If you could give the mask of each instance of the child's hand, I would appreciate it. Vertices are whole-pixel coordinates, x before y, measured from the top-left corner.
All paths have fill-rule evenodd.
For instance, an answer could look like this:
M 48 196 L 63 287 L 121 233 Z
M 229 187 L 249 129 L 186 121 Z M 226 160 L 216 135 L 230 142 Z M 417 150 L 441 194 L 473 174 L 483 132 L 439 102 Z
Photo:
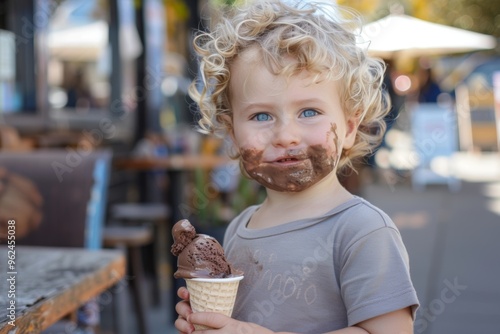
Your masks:
M 189 303 L 189 293 L 186 287 L 182 287 L 178 289 L 178 295 L 182 300 L 175 307 L 176 311 L 179 315 L 175 322 L 175 328 L 182 334 L 190 334 L 195 331 L 193 324 L 199 324 L 213 328 L 213 331 L 221 334 L 225 333 L 232 334 L 256 334 L 260 333 L 265 334 L 269 334 L 273 332 L 254 324 L 238 321 L 221 314 L 209 312 L 205 312 L 193 313 Z
M 228 334 L 271 334 L 273 332 L 255 324 L 239 321 L 222 314 L 210 312 L 191 313 L 186 320 L 191 324 L 203 325 L 212 328 L 209 333 Z
M 194 330 L 194 326 L 186 320 L 189 315 L 193 313 L 189 303 L 189 293 L 186 287 L 182 287 L 178 289 L 178 296 L 183 300 L 176 304 L 175 310 L 179 315 L 175 322 L 175 326 L 178 331 L 182 334 L 191 334 Z

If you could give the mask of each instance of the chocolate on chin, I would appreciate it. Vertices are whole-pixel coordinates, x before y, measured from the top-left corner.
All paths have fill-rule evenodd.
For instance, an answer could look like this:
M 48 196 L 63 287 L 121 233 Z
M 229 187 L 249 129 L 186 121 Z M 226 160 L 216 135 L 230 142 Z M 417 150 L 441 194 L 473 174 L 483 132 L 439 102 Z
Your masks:
M 172 254 L 177 257 L 177 263 L 178 269 L 174 274 L 174 278 L 225 278 L 237 276 L 241 276 L 242 272 L 233 269 L 231 265 L 226 260 L 223 248 L 216 239 L 208 235 L 202 234 L 196 234 L 195 229 L 188 220 L 184 219 L 176 223 L 172 230 L 173 240 L 174 242 L 171 249 Z

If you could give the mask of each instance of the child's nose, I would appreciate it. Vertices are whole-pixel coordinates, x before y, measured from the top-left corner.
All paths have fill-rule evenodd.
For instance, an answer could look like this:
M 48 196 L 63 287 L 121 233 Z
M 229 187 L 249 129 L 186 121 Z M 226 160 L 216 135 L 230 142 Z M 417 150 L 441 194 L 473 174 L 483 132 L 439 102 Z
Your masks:
M 286 147 L 298 145 L 301 139 L 301 133 L 299 125 L 295 122 L 291 120 L 283 121 L 277 123 L 275 129 L 273 139 L 273 145 L 276 146 Z

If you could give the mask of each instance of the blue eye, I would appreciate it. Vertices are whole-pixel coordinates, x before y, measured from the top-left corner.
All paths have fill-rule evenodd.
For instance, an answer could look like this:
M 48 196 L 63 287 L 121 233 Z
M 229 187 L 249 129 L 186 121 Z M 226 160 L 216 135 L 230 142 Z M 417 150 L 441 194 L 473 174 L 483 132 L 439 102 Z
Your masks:
M 271 116 L 265 113 L 259 113 L 255 115 L 251 118 L 257 121 L 267 121 L 271 120 Z
M 318 115 L 318 112 L 312 109 L 306 109 L 308 110 L 304 110 L 301 114 L 302 117 L 312 117 Z

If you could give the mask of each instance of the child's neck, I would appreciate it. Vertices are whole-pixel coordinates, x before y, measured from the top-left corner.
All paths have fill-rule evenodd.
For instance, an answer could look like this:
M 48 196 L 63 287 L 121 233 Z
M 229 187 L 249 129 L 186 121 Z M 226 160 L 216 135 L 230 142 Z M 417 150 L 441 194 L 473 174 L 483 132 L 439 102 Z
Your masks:
M 352 195 L 344 188 L 340 184 L 336 176 L 333 180 L 323 180 L 317 184 L 299 193 L 289 193 L 272 191 L 268 190 L 268 196 L 259 209 L 252 217 L 248 225 L 249 229 L 261 229 L 279 225 L 301 219 L 316 217 L 329 211 L 352 198 Z

